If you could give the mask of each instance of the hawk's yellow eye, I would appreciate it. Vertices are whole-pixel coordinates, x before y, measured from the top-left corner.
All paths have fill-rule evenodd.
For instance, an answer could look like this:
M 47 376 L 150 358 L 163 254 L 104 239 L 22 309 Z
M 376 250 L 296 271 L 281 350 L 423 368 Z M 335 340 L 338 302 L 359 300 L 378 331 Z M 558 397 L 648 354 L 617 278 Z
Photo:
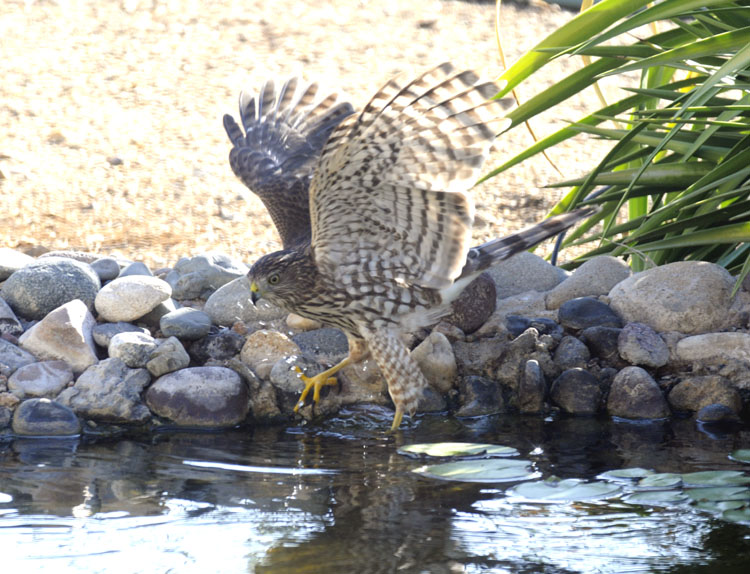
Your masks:
M 268 278 L 268 282 L 270 285 L 274 285 L 278 283 L 279 281 L 279 275 L 275 274 L 273 275 L 272 275 Z

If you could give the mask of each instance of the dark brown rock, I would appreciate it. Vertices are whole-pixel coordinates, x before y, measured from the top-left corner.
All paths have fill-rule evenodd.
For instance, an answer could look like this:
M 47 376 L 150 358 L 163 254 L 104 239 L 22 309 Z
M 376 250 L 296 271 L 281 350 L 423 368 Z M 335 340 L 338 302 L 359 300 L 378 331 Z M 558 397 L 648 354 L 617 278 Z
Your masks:
M 670 413 L 667 403 L 658 385 L 650 375 L 643 368 L 632 366 L 621 370 L 617 375 L 611 385 L 607 403 L 607 411 L 612 416 L 630 419 L 655 419 L 668 417 Z
M 496 307 L 496 286 L 490 275 L 484 272 L 468 285 L 461 294 L 452 304 L 452 313 L 443 320 L 459 328 L 463 333 L 468 334 L 472 333 L 480 328 L 494 312 Z
M 723 377 L 718 375 L 684 377 L 671 391 L 668 396 L 669 404 L 678 411 L 697 411 L 706 406 L 713 404 L 722 404 L 738 414 L 742 408 L 742 400 L 737 390 Z
M 599 409 L 602 393 L 597 379 L 589 372 L 579 368 L 565 370 L 553 383 L 550 392 L 551 400 L 567 413 L 577 415 L 591 415 L 596 413 Z

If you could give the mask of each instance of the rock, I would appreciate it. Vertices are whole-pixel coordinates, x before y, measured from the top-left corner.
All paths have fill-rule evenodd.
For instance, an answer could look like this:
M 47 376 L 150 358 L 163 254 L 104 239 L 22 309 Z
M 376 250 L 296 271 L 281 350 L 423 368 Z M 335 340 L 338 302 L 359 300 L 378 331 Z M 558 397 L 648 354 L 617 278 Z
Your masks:
M 682 363 L 715 364 L 733 360 L 737 361 L 750 362 L 750 334 L 739 332 L 721 332 L 719 333 L 709 333 L 682 338 L 677 343 L 675 349 L 675 360 Z
M 182 339 L 194 340 L 202 338 L 208 334 L 212 325 L 210 316 L 204 312 L 188 307 L 184 307 L 168 313 L 161 317 L 160 322 L 160 329 L 165 337 L 173 336 Z
M 24 365 L 30 364 L 36 362 L 37 358 L 29 352 L 24 350 L 0 337 L 0 373 L 9 376 L 13 372 Z M 4 364 L 7 368 L 7 370 L 3 368 Z
M 553 339 L 547 335 L 540 337 L 536 329 L 530 328 L 508 344 L 491 377 L 512 390 L 516 390 L 523 374 L 527 360 L 533 359 L 537 361 L 545 375 L 551 377 L 558 372 L 552 360 L 549 349 L 554 343 Z
M 612 327 L 593 326 L 585 329 L 580 333 L 580 338 L 587 346 L 593 356 L 601 359 L 610 364 L 618 364 L 622 362 L 619 353 L 618 341 L 621 330 L 620 328 Z
M 454 356 L 456 361 L 458 374 L 463 376 L 472 375 L 483 375 L 488 376 L 492 374 L 499 363 L 501 359 L 510 343 L 503 337 L 494 337 L 479 340 L 474 342 L 457 341 L 453 345 Z
M 585 368 L 590 358 L 590 352 L 586 345 L 575 337 L 571 336 L 564 336 L 554 352 L 554 362 L 560 371 L 575 368 Z
M 617 315 L 609 306 L 594 298 L 590 297 L 582 297 L 567 301 L 561 305 L 558 311 L 558 320 L 563 327 L 569 330 L 578 331 L 594 326 L 618 327 L 622 327 L 622 321 Z
M 65 361 L 54 360 L 46 361 L 25 365 L 16 370 L 8 379 L 8 389 L 22 399 L 31 397 L 36 398 L 54 398 L 73 380 L 74 374 L 71 368 Z
M 725 327 L 731 318 L 733 278 L 725 269 L 712 263 L 696 261 L 681 261 L 657 267 L 638 273 L 616 285 L 609 294 L 611 306 L 628 322 L 639 322 L 647 324 L 657 332 L 675 330 L 690 334 L 704 333 Z
M 90 263 L 91 267 L 97 274 L 101 282 L 109 281 L 117 277 L 120 273 L 120 267 L 116 259 L 109 257 L 101 257 Z
M 117 322 L 115 323 L 101 323 L 94 326 L 92 332 L 93 338 L 97 345 L 106 348 L 108 347 L 112 337 L 119 333 L 130 332 L 135 332 L 150 335 L 148 329 L 125 322 Z
M 548 334 L 558 338 L 562 338 L 563 330 L 554 320 L 543 317 L 533 318 L 529 318 L 516 315 L 508 315 L 506 318 L 506 325 L 507 329 L 513 337 L 517 337 L 529 328 L 535 328 L 541 334 Z
M 273 331 L 259 330 L 249 335 L 241 351 L 240 356 L 241 361 L 251 367 L 260 379 L 267 379 L 275 363 L 284 358 L 301 354 L 300 348 L 287 336 Z
M 152 415 L 141 399 L 141 391 L 152 381 L 147 369 L 130 369 L 120 359 L 110 358 L 90 367 L 80 375 L 74 385 L 63 390 L 57 398 L 58 402 L 72 408 L 82 417 L 102 422 L 117 423 L 142 423 L 148 421 Z
M 77 299 L 64 304 L 48 314 L 44 319 L 34 325 L 19 338 L 19 345 L 41 359 L 57 359 L 65 361 L 70 365 L 75 373 L 80 373 L 90 366 L 98 362 L 92 331 L 95 320 L 84 303 Z
M 451 343 L 451 344 L 457 341 L 462 341 L 466 340 L 465 334 L 456 326 L 443 321 L 442 321 L 433 328 L 433 332 L 438 332 L 444 335 Z
M 568 414 L 579 415 L 592 415 L 598 412 L 602 396 L 601 390 L 597 379 L 587 371 L 579 368 L 563 371 L 552 384 L 550 394 L 552 401 Z
M 737 414 L 742 411 L 742 399 L 737 390 L 723 377 L 719 375 L 707 375 L 705 376 L 691 376 L 685 377 L 669 391 L 668 399 L 669 403 L 675 410 L 695 412 L 708 405 L 717 404 L 723 404 Z
M 210 360 L 220 361 L 230 359 L 239 353 L 245 343 L 245 338 L 237 333 L 225 328 L 218 332 L 210 334 L 203 338 L 191 343 L 187 349 L 193 361 L 201 365 Z
M 148 362 L 146 363 L 146 367 L 151 374 L 156 377 L 188 367 L 190 363 L 190 357 L 180 341 L 174 337 L 170 337 L 159 344 L 157 348 L 151 352 Z
M 531 291 L 498 300 L 496 310 L 480 329 L 473 334 L 474 338 L 482 338 L 507 333 L 506 321 L 508 316 L 514 315 L 526 317 L 542 318 L 556 320 L 558 311 L 546 310 L 544 302 L 544 294 L 535 291 Z
M 179 305 L 171 298 L 168 298 L 159 304 L 146 314 L 138 319 L 138 323 L 147 325 L 149 329 L 156 331 L 160 329 L 160 324 L 162 317 L 177 310 Z
M 532 253 L 524 251 L 492 267 L 487 271 L 494 281 L 496 285 L 498 300 L 530 291 L 544 292 L 550 290 L 568 277 L 568 273 L 560 268 L 551 265 L 541 257 Z
M 282 319 L 287 316 L 287 312 L 271 304 L 264 300 L 260 300 L 256 306 L 250 301 L 250 291 L 247 278 L 243 276 L 224 285 L 211 294 L 206 303 L 203 310 L 210 316 L 214 325 L 228 326 L 240 321 L 247 323 L 265 322 L 277 319 Z
M 466 334 L 470 334 L 478 330 L 494 312 L 496 307 L 496 289 L 494 281 L 488 273 L 484 272 L 471 282 L 451 305 L 451 313 L 442 320 L 458 327 Z
M 629 419 L 657 419 L 669 417 L 670 410 L 658 384 L 654 380 L 643 368 L 632 366 L 623 369 L 616 375 L 611 385 L 607 403 L 607 411 L 611 416 Z
M 4 247 L 0 247 L 0 282 L 4 281 L 12 274 L 35 261 L 34 258 L 19 251 Z
M 250 409 L 254 422 L 267 424 L 284 422 L 282 421 L 286 418 L 281 412 L 279 407 L 275 389 L 271 383 L 267 381 L 260 381 L 248 366 L 235 358 L 227 361 L 226 366 L 237 372 L 248 387 L 249 393 Z
M 151 355 L 157 349 L 157 342 L 153 337 L 147 334 L 136 332 L 124 332 L 116 335 L 111 339 L 108 347 L 108 356 L 122 360 L 129 368 L 144 368 L 151 357 Z
M 99 258 L 99 255 L 90 252 L 71 250 L 52 250 L 40 255 L 39 259 L 54 257 L 57 258 L 68 258 L 82 263 L 89 264 L 93 263 L 97 259 Z
M 70 259 L 58 257 L 40 259 L 13 273 L 4 283 L 1 290 L 2 296 L 15 313 L 26 319 L 42 319 L 53 310 L 73 300 L 81 300 L 89 310 L 93 310 L 94 301 L 101 286 L 99 278 L 90 265 Z
M 33 398 L 22 402 L 14 412 L 12 423 L 12 429 L 15 434 L 25 436 L 67 436 L 81 434 L 81 424 L 75 413 L 69 408 L 47 398 Z
M 286 318 L 286 323 L 291 329 L 299 331 L 304 331 L 317 330 L 323 328 L 323 324 L 318 321 L 300 316 L 294 313 L 289 313 Z
M 16 337 L 20 335 L 23 331 L 23 328 L 20 322 L 11 308 L 1 297 L 0 299 L 0 336 L 4 333 Z
M 737 423 L 742 421 L 737 414 L 731 409 L 725 405 L 721 404 L 713 404 L 702 407 L 697 413 L 696 418 L 697 422 L 708 423 Z
M 4 408 L 15 409 L 18 404 L 20 403 L 20 399 L 15 395 L 11 393 L 7 392 L 0 392 L 0 408 Z
M 625 325 L 618 337 L 618 351 L 621 357 L 631 364 L 658 368 L 668 363 L 670 355 L 668 346 L 660 336 L 647 325 L 643 323 L 632 322 Z
M 545 403 L 546 387 L 546 383 L 544 375 L 538 361 L 532 359 L 525 362 L 523 374 L 519 384 L 517 396 L 518 409 L 521 413 L 528 414 L 537 414 L 543 412 Z
M 630 276 L 630 269 L 626 263 L 620 259 L 610 256 L 597 256 L 584 263 L 572 273 L 572 275 L 550 290 L 545 297 L 545 302 L 548 309 L 557 309 L 565 302 L 578 297 L 607 295 L 614 286 Z
M 336 364 L 345 358 L 348 354 L 349 350 L 347 337 L 341 330 L 328 327 L 301 333 L 291 336 L 291 340 L 298 346 L 299 352 L 308 357 L 313 358 L 319 363 L 330 364 Z
M 210 253 L 189 258 L 181 258 L 175 265 L 173 271 L 168 274 L 166 279 L 172 287 L 175 298 L 179 300 L 185 299 L 206 298 L 217 289 L 233 280 L 245 276 L 249 269 L 243 263 L 234 261 L 227 255 L 219 253 Z
M 457 367 L 455 357 L 450 343 L 446 337 L 440 333 L 434 331 L 411 352 L 412 358 L 416 361 L 420 369 L 430 385 L 439 393 L 446 393 L 452 389 L 457 375 Z
M 0 406 L 0 430 L 6 428 L 10 423 L 13 413 L 11 409 L 4 406 Z
M 441 394 L 433 387 L 429 385 L 422 390 L 422 394 L 418 401 L 416 412 L 423 413 L 435 413 L 447 411 L 447 405 L 445 400 Z
M 247 388 L 237 373 L 231 369 L 213 366 L 188 368 L 164 375 L 155 381 L 146 392 L 146 402 L 154 413 L 181 426 L 220 428 L 232 427 L 244 421 L 249 411 L 250 405 Z
M 147 276 L 151 277 L 153 274 L 150 269 L 147 265 L 141 262 L 132 262 L 124 267 L 120 272 L 118 276 L 122 278 L 123 277 L 134 276 Z
M 499 413 L 505 411 L 504 401 L 498 383 L 483 377 L 470 375 L 472 376 L 460 377 L 458 382 L 460 407 L 455 414 L 456 417 L 473 417 Z
M 100 290 L 95 299 L 95 307 L 101 319 L 108 322 L 131 321 L 141 318 L 171 296 L 171 289 L 168 283 L 155 277 L 139 275 L 129 275 L 124 277 L 119 277 L 106 285 Z

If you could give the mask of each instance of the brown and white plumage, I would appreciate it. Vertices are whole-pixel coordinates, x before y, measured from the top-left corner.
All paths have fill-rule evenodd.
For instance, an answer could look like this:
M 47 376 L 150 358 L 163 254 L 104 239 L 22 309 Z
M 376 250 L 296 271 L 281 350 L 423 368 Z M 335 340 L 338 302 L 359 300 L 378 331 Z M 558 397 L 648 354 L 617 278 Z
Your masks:
M 427 382 L 399 337 L 402 333 L 435 323 L 467 284 L 485 268 L 556 234 L 592 212 L 586 209 L 549 219 L 525 231 L 471 249 L 470 245 L 474 206 L 467 191 L 476 180 L 495 135 L 507 125 L 503 118 L 508 102 L 489 99 L 499 91 L 493 83 L 481 82 L 473 71 L 456 71 L 451 64 L 443 64 L 410 81 L 390 80 L 358 115 L 350 115 L 333 129 L 316 162 L 309 190 L 311 239 L 268 255 L 257 261 L 248 274 L 254 298 L 262 296 L 292 312 L 341 328 L 349 335 L 351 356 L 340 364 L 308 381 L 302 398 L 314 386 L 316 394 L 338 369 L 365 356 L 369 350 L 387 381 L 390 394 L 396 406 L 393 428 L 397 427 L 404 412 L 413 413 Z

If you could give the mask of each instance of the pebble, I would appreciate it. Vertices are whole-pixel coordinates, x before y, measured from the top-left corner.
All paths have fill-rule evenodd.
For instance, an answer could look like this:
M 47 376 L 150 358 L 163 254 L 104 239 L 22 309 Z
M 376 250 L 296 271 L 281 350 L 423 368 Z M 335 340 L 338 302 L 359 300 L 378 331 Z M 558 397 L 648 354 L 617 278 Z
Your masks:
M 153 276 L 153 274 L 149 267 L 145 264 L 141 262 L 131 262 L 120 270 L 118 277 L 137 276 Z
M 575 368 L 585 368 L 590 358 L 590 352 L 585 344 L 575 337 L 571 336 L 564 336 L 561 340 L 554 352 L 554 362 L 560 371 Z
M 65 361 L 54 360 L 27 364 L 18 369 L 8 378 L 8 389 L 20 398 L 54 398 L 73 380 L 74 374 L 70 366 Z
M 496 309 L 496 303 L 497 291 L 494 281 L 489 273 L 483 272 L 467 286 L 451 306 L 451 313 L 443 320 L 457 327 L 466 334 L 470 334 L 478 330 L 488 319 Z
M 735 280 L 725 269 L 712 263 L 696 261 L 681 261 L 649 269 L 634 275 L 616 285 L 609 293 L 610 304 L 626 321 L 646 323 L 657 332 L 675 330 L 688 334 L 698 334 L 720 329 L 726 325 L 730 317 L 733 300 L 731 294 Z
M 518 408 L 521 413 L 526 414 L 537 414 L 543 412 L 545 404 L 546 386 L 546 381 L 542 370 L 537 360 L 530 360 L 526 361 L 518 389 Z
M 317 361 L 324 364 L 336 364 L 348 356 L 349 350 L 348 341 L 346 336 L 340 329 L 326 327 L 312 331 L 308 331 L 291 336 L 291 340 L 298 346 L 300 352 L 305 356 L 313 358 Z
M 457 368 L 456 361 L 451 344 L 445 336 L 438 332 L 433 332 L 411 352 L 412 358 L 416 361 L 429 384 L 440 393 L 447 393 L 453 388 L 457 374 Z
M 536 254 L 524 251 L 490 268 L 487 272 L 495 282 L 498 300 L 531 291 L 546 292 L 562 282 L 568 277 L 569 273 L 562 269 L 552 265 Z
M 131 323 L 123 322 L 118 322 L 114 323 L 100 323 L 94 326 L 92 330 L 93 337 L 96 344 L 107 349 L 111 340 L 116 334 L 126 332 L 136 332 L 150 335 L 149 330 L 145 328 L 136 326 Z
M 15 337 L 19 336 L 23 331 L 23 327 L 15 314 L 9 305 L 0 297 L 0 334 L 4 333 Z
M 81 423 L 73 410 L 55 401 L 45 398 L 33 398 L 24 401 L 17 407 L 13 415 L 12 424 L 12 429 L 15 434 L 25 436 L 68 436 L 81 434 Z
M 12 274 L 35 261 L 34 258 L 19 251 L 10 248 L 0 247 L 0 281 L 4 281 Z
M 170 337 L 162 342 L 151 353 L 148 361 L 145 366 L 151 374 L 156 377 L 188 367 L 190 363 L 190 357 L 181 342 L 175 337 Z
M 561 325 L 568 330 L 579 331 L 593 326 L 622 327 L 622 321 L 612 308 L 606 304 L 593 297 L 582 297 L 567 301 L 561 305 L 558 311 L 558 319 Z
M 267 380 L 275 363 L 284 358 L 301 354 L 301 350 L 295 342 L 285 335 L 274 331 L 260 330 L 250 334 L 246 340 L 240 354 L 240 360 L 247 365 L 262 379 Z
M 631 364 L 657 368 L 666 365 L 670 357 L 669 349 L 665 341 L 650 327 L 644 323 L 632 322 L 625 325 L 618 337 L 618 351 L 621 357 Z
M 247 266 L 222 253 L 209 253 L 189 258 L 181 258 L 175 265 L 172 271 L 166 275 L 166 279 L 172 287 L 176 299 L 206 298 L 220 287 L 235 279 L 245 276 L 249 270 Z
M 460 377 L 458 383 L 460 407 L 455 414 L 456 417 L 473 417 L 500 413 L 505 411 L 505 404 L 498 383 L 487 378 L 479 376 L 471 375 L 464 377 Z
M 245 343 L 244 337 L 228 329 L 223 329 L 217 333 L 213 333 L 191 343 L 187 349 L 192 360 L 201 365 L 210 360 L 215 360 L 220 361 L 230 359 L 239 353 Z
M 209 333 L 212 324 L 210 316 L 206 313 L 189 307 L 184 307 L 175 310 L 162 316 L 159 323 L 162 334 L 166 337 L 177 337 L 181 339 L 194 340 L 199 339 L 205 336 Z
M 248 414 L 250 406 L 247 387 L 235 371 L 224 367 L 211 366 L 187 368 L 161 376 L 146 391 L 146 401 L 150 409 L 159 416 L 167 419 L 180 426 L 216 428 L 232 427 L 244 421 Z
M 38 359 L 31 353 L 0 337 L 0 373 L 8 376 L 17 369 L 28 364 L 35 363 Z M 2 367 L 4 364 L 7 368 L 7 372 Z
M 203 310 L 210 316 L 214 325 L 229 326 L 239 321 L 250 323 L 275 320 L 285 318 L 289 313 L 261 299 L 256 306 L 250 301 L 250 290 L 247 278 L 243 276 L 224 285 L 211 294 L 207 300 Z
M 735 413 L 739 413 L 742 409 L 742 399 L 739 393 L 730 383 L 727 379 L 719 375 L 706 375 L 702 376 L 686 376 L 670 390 L 668 397 L 669 404 L 677 411 L 685 411 L 696 412 L 706 406 L 714 404 L 721 404 L 730 409 Z
M 610 256 L 597 256 L 585 262 L 572 273 L 572 275 L 546 293 L 545 302 L 548 309 L 557 309 L 565 302 L 578 297 L 607 295 L 614 286 L 630 276 L 630 268 L 623 260 Z
M 85 304 L 77 299 L 64 304 L 48 314 L 40 321 L 27 330 L 19 339 L 19 345 L 41 359 L 58 359 L 67 362 L 76 374 L 80 373 L 90 366 L 98 362 L 92 331 L 96 321 Z
M 124 277 L 119 277 L 101 288 L 95 299 L 95 307 L 101 319 L 108 322 L 133 321 L 142 317 L 151 311 L 160 303 L 168 299 L 171 294 L 171 287 L 164 281 L 154 277 L 139 275 L 129 275 Z
M 47 314 L 64 304 L 77 299 L 81 301 L 92 311 L 94 302 L 101 285 L 99 278 L 90 265 L 69 258 L 55 257 L 47 257 L 33 262 L 12 274 L 3 284 L 0 292 L 5 300 L 18 316 L 28 319 L 42 320 Z
M 120 273 L 120 267 L 116 259 L 109 257 L 102 257 L 97 259 L 90 264 L 92 268 L 97 274 L 102 283 L 115 279 Z
M 85 418 L 108 423 L 142 423 L 150 420 L 151 414 L 141 398 L 142 391 L 152 381 L 147 369 L 130 369 L 118 358 L 108 358 L 90 367 L 79 376 L 74 385 L 63 390 L 57 398 L 58 402 L 73 409 L 76 413 Z
M 108 353 L 109 357 L 118 358 L 130 368 L 141 368 L 145 367 L 157 347 L 157 343 L 155 339 L 148 334 L 137 332 L 123 332 L 112 337 L 108 346 Z
M 668 417 L 670 413 L 669 407 L 658 385 L 647 371 L 637 366 L 623 368 L 615 377 L 610 388 L 607 404 L 607 411 L 611 416 L 629 419 L 659 419 Z
M 550 396 L 553 402 L 565 412 L 574 415 L 592 415 L 598 412 L 600 405 L 602 394 L 597 378 L 586 370 L 576 368 L 564 371 L 553 381 L 550 391 Z

